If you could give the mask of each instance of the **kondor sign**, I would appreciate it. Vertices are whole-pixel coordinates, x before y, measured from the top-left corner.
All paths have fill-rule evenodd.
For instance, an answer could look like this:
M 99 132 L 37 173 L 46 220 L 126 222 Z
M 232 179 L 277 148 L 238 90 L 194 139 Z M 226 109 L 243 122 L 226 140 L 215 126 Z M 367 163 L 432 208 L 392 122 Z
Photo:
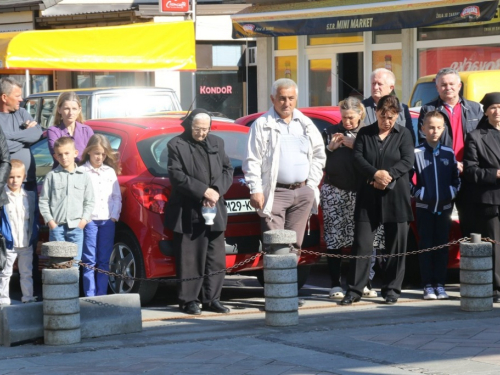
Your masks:
M 189 11 L 189 1 L 187 0 L 160 0 L 160 11 L 163 12 L 184 12 L 184 13 Z

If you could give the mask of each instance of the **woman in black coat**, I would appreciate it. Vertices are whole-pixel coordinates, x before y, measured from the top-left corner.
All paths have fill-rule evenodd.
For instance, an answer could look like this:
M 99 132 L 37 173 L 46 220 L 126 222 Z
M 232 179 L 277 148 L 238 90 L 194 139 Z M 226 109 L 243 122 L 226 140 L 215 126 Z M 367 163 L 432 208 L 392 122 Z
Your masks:
M 223 196 L 231 186 L 233 179 L 233 168 L 224 150 L 224 143 L 222 139 L 209 133 L 212 119 L 205 109 L 195 109 L 181 122 L 186 131 L 168 142 L 168 172 L 172 190 L 165 212 L 165 226 L 174 232 L 173 243 L 176 254 L 176 273 L 178 278 L 191 278 L 226 268 L 224 233 L 227 223 L 227 212 Z M 229 309 L 220 303 L 220 296 L 225 274 L 221 273 L 217 275 L 177 284 L 180 309 L 188 314 L 200 315 L 199 301 L 205 310 L 221 313 L 228 313 Z M 217 213 L 212 226 L 206 225 L 200 209 L 204 206 L 217 208 Z
M 393 96 L 384 96 L 379 100 L 376 110 L 377 122 L 359 130 L 354 147 L 354 160 L 361 174 L 361 182 L 356 196 L 354 241 L 352 251 L 353 255 L 365 256 L 372 254 L 374 235 L 379 225 L 384 224 L 386 252 L 390 254 L 405 253 L 408 231 L 408 224 L 413 218 L 410 201 L 409 179 L 408 172 L 412 169 L 414 161 L 414 145 L 410 131 L 396 123 L 400 109 L 399 100 Z M 399 297 L 404 276 L 405 256 L 387 258 L 383 266 L 383 284 L 381 290 L 382 296 L 388 304 L 396 303 Z M 348 280 L 348 292 L 340 304 L 349 305 L 360 300 L 364 287 L 367 283 L 370 269 L 370 258 L 351 259 Z
M 488 237 L 500 242 L 500 221 L 499 217 L 500 195 L 500 92 L 487 93 L 482 100 L 484 115 L 475 130 L 467 134 L 464 152 L 464 162 L 463 181 L 464 196 L 468 197 L 468 202 L 464 208 L 467 213 L 463 218 L 462 228 L 464 236 L 468 236 L 472 233 L 479 233 L 484 237 Z M 493 243 L 494 276 L 493 281 L 493 297 L 495 302 L 500 302 L 500 246 Z

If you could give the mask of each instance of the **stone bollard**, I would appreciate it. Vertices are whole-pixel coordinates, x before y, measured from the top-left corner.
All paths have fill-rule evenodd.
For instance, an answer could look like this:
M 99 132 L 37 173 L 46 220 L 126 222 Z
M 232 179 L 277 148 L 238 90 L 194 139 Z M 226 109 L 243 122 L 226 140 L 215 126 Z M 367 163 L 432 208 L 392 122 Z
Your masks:
M 263 239 L 267 254 L 264 255 L 264 286 L 266 321 L 266 325 L 273 326 L 290 326 L 298 324 L 298 299 L 297 276 L 297 258 L 296 254 L 290 252 L 290 244 L 296 242 L 296 232 L 287 230 L 273 230 L 263 233 Z
M 461 310 L 472 312 L 476 312 L 489 311 L 493 309 L 493 300 L 492 295 L 493 291 L 492 250 L 492 244 L 487 242 L 481 242 L 481 236 L 478 234 L 471 234 L 471 243 L 460 243 L 460 278 Z
M 51 269 L 47 268 L 42 270 L 43 293 L 43 307 L 44 341 L 46 345 L 65 345 L 77 343 L 81 342 L 80 317 L 79 284 L 79 268 L 70 266 L 69 268 L 56 268 L 67 262 L 72 261 L 77 254 L 78 250 L 77 245 L 73 243 L 58 241 L 44 243 L 42 246 L 42 255 L 49 256 L 49 266 L 54 264 L 55 268 Z

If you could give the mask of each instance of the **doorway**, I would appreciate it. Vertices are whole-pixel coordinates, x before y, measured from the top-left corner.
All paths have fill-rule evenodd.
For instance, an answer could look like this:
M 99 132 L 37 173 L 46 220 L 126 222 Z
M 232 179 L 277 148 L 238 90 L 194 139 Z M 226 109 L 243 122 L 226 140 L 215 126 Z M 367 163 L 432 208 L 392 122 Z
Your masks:
M 338 105 L 338 102 L 350 96 L 356 96 L 363 100 L 363 52 L 351 52 L 349 53 L 331 53 L 327 56 L 321 55 L 309 57 L 307 62 L 308 70 L 308 106 L 325 106 Z

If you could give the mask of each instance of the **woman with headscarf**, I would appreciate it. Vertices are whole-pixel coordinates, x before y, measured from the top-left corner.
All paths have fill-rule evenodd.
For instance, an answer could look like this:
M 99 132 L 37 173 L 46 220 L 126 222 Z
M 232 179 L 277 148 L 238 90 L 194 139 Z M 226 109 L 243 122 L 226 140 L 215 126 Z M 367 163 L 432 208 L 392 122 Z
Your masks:
M 185 129 L 183 133 L 168 142 L 168 175 L 173 188 L 165 212 L 165 226 L 174 232 L 173 243 L 176 254 L 176 273 L 178 279 L 193 278 L 226 268 L 224 234 L 227 223 L 227 212 L 223 197 L 232 184 L 233 168 L 225 152 L 223 139 L 210 134 L 211 115 L 205 109 L 195 109 L 180 123 Z M 229 313 L 229 309 L 220 303 L 220 296 L 225 274 L 225 272 L 209 277 L 178 283 L 179 308 L 187 314 L 197 315 L 201 314 L 199 304 L 201 301 L 203 309 L 219 313 Z M 218 208 L 213 225 L 207 225 L 201 211 L 203 206 Z
M 487 93 L 479 103 L 483 104 L 484 115 L 475 130 L 467 134 L 464 151 L 463 190 L 464 196 L 468 197 L 468 202 L 465 206 L 466 213 L 461 224 L 464 236 L 468 236 L 472 233 L 479 233 L 484 237 L 488 237 L 500 242 L 500 220 L 499 216 L 500 198 L 500 92 Z M 500 302 L 500 245 L 493 243 L 493 260 L 494 264 L 493 291 L 494 302 Z

